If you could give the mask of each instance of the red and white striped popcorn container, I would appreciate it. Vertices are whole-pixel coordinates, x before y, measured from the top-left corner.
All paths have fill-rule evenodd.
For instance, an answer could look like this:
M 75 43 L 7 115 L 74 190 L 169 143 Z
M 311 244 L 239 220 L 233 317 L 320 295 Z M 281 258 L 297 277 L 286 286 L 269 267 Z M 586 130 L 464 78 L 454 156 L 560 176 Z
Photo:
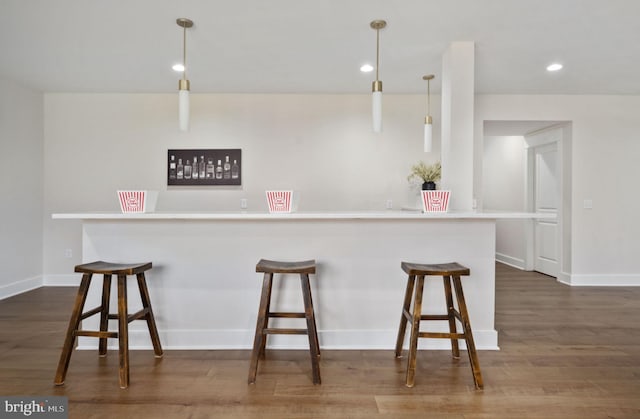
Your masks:
M 124 213 L 138 213 L 153 212 L 155 209 L 155 202 L 157 197 L 157 193 L 153 191 L 139 190 L 117 190 L 121 211 Z
M 428 213 L 431 212 L 447 212 L 448 208 L 450 195 L 450 191 L 446 190 L 423 190 L 422 195 L 423 211 Z
M 292 205 L 293 191 L 289 190 L 272 190 L 266 192 L 268 207 L 270 213 L 290 213 L 292 209 Z

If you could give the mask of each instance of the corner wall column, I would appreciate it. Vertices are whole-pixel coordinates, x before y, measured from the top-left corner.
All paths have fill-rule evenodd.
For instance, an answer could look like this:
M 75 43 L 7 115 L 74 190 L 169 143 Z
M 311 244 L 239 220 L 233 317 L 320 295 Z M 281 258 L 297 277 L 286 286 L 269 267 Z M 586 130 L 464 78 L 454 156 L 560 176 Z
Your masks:
M 442 177 L 441 188 L 451 190 L 450 208 L 454 210 L 472 210 L 473 206 L 474 140 L 474 93 L 475 85 L 474 70 L 475 66 L 474 55 L 475 46 L 474 42 L 453 42 L 445 52 L 443 56 L 442 81 L 442 143 L 441 147 Z

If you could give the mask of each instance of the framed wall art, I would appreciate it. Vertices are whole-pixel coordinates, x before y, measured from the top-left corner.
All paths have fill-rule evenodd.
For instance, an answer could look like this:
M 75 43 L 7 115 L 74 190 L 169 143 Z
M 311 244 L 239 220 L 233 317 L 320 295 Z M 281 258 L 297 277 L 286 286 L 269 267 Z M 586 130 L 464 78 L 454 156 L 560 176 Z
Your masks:
M 197 186 L 241 185 L 242 164 L 241 157 L 241 149 L 169 149 L 167 155 L 167 185 L 172 186 L 180 185 Z

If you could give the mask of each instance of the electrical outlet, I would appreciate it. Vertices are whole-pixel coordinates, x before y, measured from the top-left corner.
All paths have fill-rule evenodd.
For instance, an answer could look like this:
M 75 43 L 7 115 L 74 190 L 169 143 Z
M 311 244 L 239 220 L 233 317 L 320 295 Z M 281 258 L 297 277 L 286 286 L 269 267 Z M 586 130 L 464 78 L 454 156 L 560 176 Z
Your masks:
M 72 258 L 73 256 L 73 250 L 68 248 L 64 250 L 64 257 L 67 258 Z
M 386 202 L 386 209 L 392 209 L 393 207 L 393 201 L 390 199 L 389 198 Z
M 244 198 L 240 200 L 240 205 L 241 209 L 247 209 L 247 199 Z

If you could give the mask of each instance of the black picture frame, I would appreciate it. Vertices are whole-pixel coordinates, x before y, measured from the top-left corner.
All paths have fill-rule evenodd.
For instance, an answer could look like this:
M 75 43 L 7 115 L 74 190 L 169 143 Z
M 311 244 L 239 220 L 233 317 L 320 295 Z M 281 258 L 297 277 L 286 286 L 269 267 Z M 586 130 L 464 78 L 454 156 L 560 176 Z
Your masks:
M 242 185 L 242 172 L 241 149 L 169 149 L 167 153 L 167 186 L 217 186 Z M 194 159 L 197 166 L 197 172 L 194 166 Z

